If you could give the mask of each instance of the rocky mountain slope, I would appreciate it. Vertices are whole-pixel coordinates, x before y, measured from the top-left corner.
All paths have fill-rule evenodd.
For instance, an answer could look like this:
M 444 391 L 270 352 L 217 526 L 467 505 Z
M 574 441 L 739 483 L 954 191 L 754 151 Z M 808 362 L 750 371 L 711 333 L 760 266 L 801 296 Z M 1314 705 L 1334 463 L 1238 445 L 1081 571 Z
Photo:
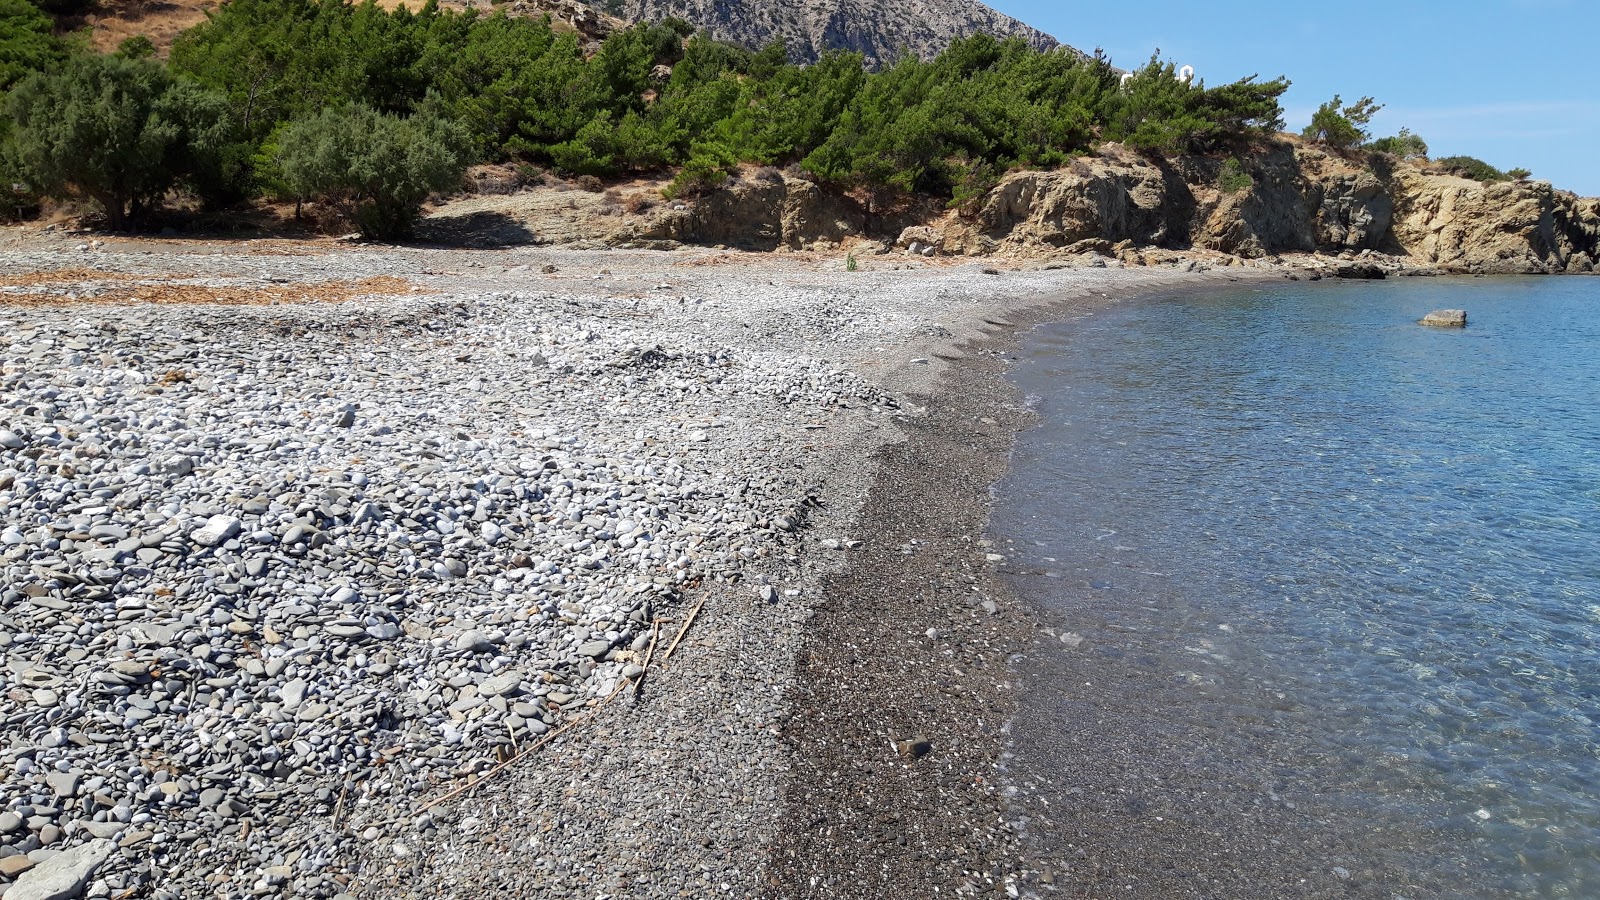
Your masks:
M 796 61 L 812 61 L 824 50 L 841 49 L 863 53 L 873 65 L 894 59 L 904 50 L 930 58 L 954 40 L 981 32 L 1003 37 L 1020 36 L 1040 50 L 1060 46 L 1055 38 L 973 0 L 623 0 L 622 13 L 633 21 L 651 21 L 676 15 L 721 39 L 756 48 L 781 38 Z

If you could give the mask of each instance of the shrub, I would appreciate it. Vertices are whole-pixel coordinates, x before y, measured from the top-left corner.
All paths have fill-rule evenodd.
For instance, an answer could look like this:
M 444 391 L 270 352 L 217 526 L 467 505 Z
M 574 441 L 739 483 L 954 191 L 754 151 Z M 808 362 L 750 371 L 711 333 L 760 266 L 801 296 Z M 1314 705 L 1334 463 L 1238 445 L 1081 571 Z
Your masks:
M 274 163 L 286 187 L 298 197 L 317 198 L 332 204 L 355 223 L 365 237 L 386 240 L 409 236 L 422 204 L 430 194 L 458 186 L 469 162 L 468 139 L 457 126 L 426 112 L 406 119 L 352 103 L 290 125 L 281 135 Z
M 29 74 L 45 70 L 65 57 L 59 41 L 53 36 L 53 21 L 28 0 L 0 0 L 0 93 L 4 93 Z
M 735 156 L 724 146 L 714 143 L 696 144 L 690 158 L 679 173 L 663 192 L 665 199 L 696 196 L 721 184 L 734 174 L 737 163 Z
M 1505 173 L 1508 178 L 1519 181 L 1527 180 L 1533 173 L 1529 169 L 1519 167 L 1509 170 Z
M 173 78 L 156 62 L 90 55 L 75 58 L 56 74 L 35 74 L 17 86 L 4 106 L 12 122 L 11 153 L 21 176 L 38 191 L 51 196 L 88 198 L 102 206 L 111 229 L 124 229 L 182 180 L 202 178 L 218 164 L 218 154 L 227 144 L 232 129 L 222 97 Z
M 1254 181 L 1251 175 L 1246 172 L 1242 163 L 1236 158 L 1229 158 L 1222 166 L 1219 172 L 1218 179 L 1219 188 L 1226 194 L 1235 194 L 1247 191 L 1253 187 Z
M 1311 124 L 1302 132 L 1305 138 L 1319 142 L 1338 150 L 1351 149 L 1370 139 L 1370 134 L 1366 127 L 1377 112 L 1383 108 L 1370 97 L 1364 97 L 1356 103 L 1344 105 L 1340 96 L 1336 94 L 1331 101 L 1322 104 L 1313 116 Z
M 1397 135 L 1374 140 L 1365 147 L 1369 150 L 1386 153 L 1404 159 L 1412 159 L 1427 158 L 1429 151 L 1429 147 L 1422 137 L 1413 133 L 1407 128 L 1402 128 Z
M 1435 161 L 1438 167 L 1446 173 L 1481 182 L 1496 182 L 1509 180 L 1508 174 L 1481 160 L 1470 156 L 1452 156 Z

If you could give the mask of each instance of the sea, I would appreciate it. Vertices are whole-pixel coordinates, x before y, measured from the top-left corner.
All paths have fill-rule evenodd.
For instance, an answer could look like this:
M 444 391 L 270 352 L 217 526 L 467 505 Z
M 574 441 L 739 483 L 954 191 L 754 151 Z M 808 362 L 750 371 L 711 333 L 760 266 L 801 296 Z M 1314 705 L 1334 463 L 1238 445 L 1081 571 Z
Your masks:
M 1040 612 L 1039 645 L 1022 660 L 1023 705 L 1013 724 L 1012 766 L 1019 813 L 1052 891 L 1071 897 L 1600 897 L 1600 277 L 1400 279 L 1382 282 L 1294 282 L 1142 297 L 1036 330 L 1023 342 L 1010 376 L 1038 418 L 1019 440 L 989 523 L 1012 589 Z M 1437 307 L 1467 310 L 1466 329 L 1423 328 L 1417 320 Z

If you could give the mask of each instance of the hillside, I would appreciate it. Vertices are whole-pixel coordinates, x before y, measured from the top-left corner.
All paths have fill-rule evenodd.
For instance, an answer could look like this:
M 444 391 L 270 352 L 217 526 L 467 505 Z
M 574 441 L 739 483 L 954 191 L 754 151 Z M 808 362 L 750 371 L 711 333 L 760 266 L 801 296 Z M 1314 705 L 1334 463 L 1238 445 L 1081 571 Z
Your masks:
M 753 170 L 693 202 L 659 203 L 661 182 L 619 185 L 603 194 L 548 188 L 505 194 L 479 181 L 481 194 L 447 203 L 425 228 L 432 236 L 485 242 L 671 248 L 681 245 L 718 245 L 746 249 L 836 252 L 842 247 L 864 254 L 906 251 L 929 257 L 997 257 L 1098 265 L 1112 258 L 1128 265 L 1203 264 L 1238 265 L 1288 256 L 1312 271 L 1336 271 L 1357 260 L 1362 273 L 1589 274 L 1600 261 L 1600 199 L 1582 198 L 1541 181 L 1477 182 L 1439 171 L 1427 162 L 1346 158 L 1290 135 L 1281 135 L 1236 158 L 1248 180 L 1222 185 L 1222 160 L 1213 156 L 1183 156 L 1157 161 L 1112 143 L 1064 168 L 1014 172 L 962 213 L 927 199 L 888 214 L 871 212 L 857 200 L 802 178 Z
M 812 61 L 824 50 L 840 49 L 862 53 L 874 65 L 893 59 L 904 49 L 926 58 L 933 56 L 956 39 L 982 33 L 1003 37 L 1021 36 L 1039 50 L 1060 46 L 1055 38 L 973 0 L 623 0 L 622 14 L 635 21 L 651 21 L 670 16 L 680 17 L 721 39 L 755 48 L 782 38 L 795 61 Z
M 904 48 L 929 58 L 955 39 L 978 33 L 1023 37 L 1040 50 L 1060 46 L 1054 38 L 972 0 L 812 0 L 631 0 L 603 7 L 622 14 L 622 18 L 602 12 L 602 4 L 565 0 L 515 0 L 494 6 L 512 15 L 549 16 L 557 30 L 574 30 L 594 41 L 628 21 L 654 21 L 674 15 L 721 39 L 758 49 L 776 39 L 784 39 L 795 61 L 812 61 L 823 51 L 835 48 L 863 53 L 872 64 L 894 58 Z M 222 0 L 103 0 L 81 15 L 61 23 L 68 28 L 89 26 L 96 50 L 112 51 L 123 39 L 140 34 L 150 38 L 163 58 L 177 34 L 204 20 L 206 13 L 217 8 Z M 425 0 L 377 0 L 383 8 L 421 8 Z M 439 0 L 442 8 L 456 10 L 488 7 L 463 0 Z

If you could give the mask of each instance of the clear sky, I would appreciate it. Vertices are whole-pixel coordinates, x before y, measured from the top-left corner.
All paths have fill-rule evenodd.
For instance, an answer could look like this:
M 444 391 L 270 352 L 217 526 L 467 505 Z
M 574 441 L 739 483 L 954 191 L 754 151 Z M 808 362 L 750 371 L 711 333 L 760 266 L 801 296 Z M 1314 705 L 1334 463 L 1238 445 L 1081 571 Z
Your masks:
M 1290 128 L 1303 129 L 1317 105 L 1338 93 L 1348 101 L 1368 94 L 1387 106 L 1372 123 L 1376 137 L 1396 133 L 1403 125 L 1425 137 L 1435 157 L 1463 154 L 1479 157 L 1502 169 L 1525 167 L 1561 188 L 1600 197 L 1600 0 L 1348 0 L 1335 4 L 1249 0 L 1210 3 L 1187 0 L 1087 3 L 1058 0 L 988 0 L 988 4 L 1087 52 L 1100 47 L 1123 69 L 1143 64 L 1155 50 L 1179 65 L 1192 64 L 1209 85 L 1256 74 L 1268 78 L 1286 74 L 1294 83 L 1284 102 Z

